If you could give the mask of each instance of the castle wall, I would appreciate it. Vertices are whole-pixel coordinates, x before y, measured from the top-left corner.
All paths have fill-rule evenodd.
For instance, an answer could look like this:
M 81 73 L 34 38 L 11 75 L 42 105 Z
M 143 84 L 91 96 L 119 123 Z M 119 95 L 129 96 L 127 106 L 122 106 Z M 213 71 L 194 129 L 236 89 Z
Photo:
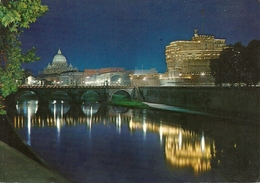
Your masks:
M 166 48 L 165 54 L 166 54 L 167 71 L 165 74 L 166 77 L 169 76 L 172 78 L 179 78 L 181 82 L 185 82 L 184 78 L 189 82 L 198 82 L 201 81 L 197 79 L 196 75 L 210 76 L 211 71 L 209 66 L 211 61 L 209 60 L 218 58 L 221 52 L 226 46 L 225 39 L 215 39 L 214 36 L 202 35 L 198 35 L 196 30 L 195 33 L 191 41 L 175 41 L 170 43 Z M 208 83 L 212 82 L 209 76 L 206 81 Z

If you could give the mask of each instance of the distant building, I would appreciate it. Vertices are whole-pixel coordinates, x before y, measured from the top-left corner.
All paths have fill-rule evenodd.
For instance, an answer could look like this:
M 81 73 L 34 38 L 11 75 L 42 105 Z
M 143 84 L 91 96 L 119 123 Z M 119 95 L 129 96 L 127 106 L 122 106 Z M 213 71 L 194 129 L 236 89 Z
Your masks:
M 58 74 L 63 72 L 74 71 L 78 71 L 78 69 L 77 68 L 72 66 L 72 65 L 67 63 L 67 59 L 66 58 L 62 53 L 60 49 L 59 47 L 58 53 L 54 56 L 51 65 L 50 62 L 44 70 L 39 74 Z
M 125 69 L 123 68 L 102 68 L 98 69 L 85 69 L 84 72 L 85 76 L 85 80 L 84 81 L 85 85 L 94 85 L 98 86 L 107 85 L 128 85 L 130 84 L 129 71 L 125 71 Z
M 151 68 L 150 70 L 133 70 L 135 71 L 131 74 L 130 75 L 131 85 L 136 86 L 159 86 L 160 84 L 159 79 L 159 75 L 155 68 Z
M 64 72 L 59 75 L 59 83 L 58 83 L 59 85 L 68 86 L 83 86 L 85 84 L 84 81 L 85 77 L 85 73 L 83 72 Z
M 166 53 L 165 51 L 166 56 L 167 72 L 161 77 L 162 85 L 173 85 L 187 83 L 192 84 L 205 83 L 207 84 L 214 83 L 214 80 L 210 73 L 210 60 L 213 59 L 218 58 L 222 50 L 227 47 L 224 39 L 215 39 L 214 36 L 204 35 L 199 35 L 197 28 L 191 41 L 174 41 L 169 44 L 171 45 L 166 46 Z
M 72 65 L 67 63 L 67 59 L 66 58 L 62 53 L 60 49 L 59 49 L 56 55 L 54 56 L 51 64 L 49 63 L 45 69 L 44 67 L 43 71 L 40 71 L 39 74 L 39 78 L 41 79 L 45 79 L 52 82 L 54 84 L 56 84 L 60 82 L 59 79 L 60 81 L 59 75 L 64 72 L 78 72 L 78 70 L 77 68 L 72 66 Z
M 25 77 L 25 83 L 23 84 L 28 85 L 38 85 L 41 83 L 39 81 L 34 78 L 36 77 L 34 77 L 30 75 L 30 77 L 29 75 L 26 79 Z

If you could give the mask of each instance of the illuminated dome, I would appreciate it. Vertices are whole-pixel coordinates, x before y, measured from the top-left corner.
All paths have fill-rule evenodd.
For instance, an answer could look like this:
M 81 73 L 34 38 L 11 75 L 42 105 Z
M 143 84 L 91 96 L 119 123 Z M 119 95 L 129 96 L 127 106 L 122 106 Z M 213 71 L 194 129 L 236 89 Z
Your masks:
M 58 74 L 64 72 L 69 72 L 78 71 L 78 69 L 77 68 L 72 66 L 72 65 L 67 63 L 67 59 L 66 58 L 61 52 L 60 48 L 59 47 L 58 52 L 53 58 L 52 63 L 49 63 L 46 68 L 43 69 L 43 71 L 40 71 L 40 74 Z
M 53 62 L 53 64 L 60 63 L 58 64 L 63 63 L 67 63 L 66 57 L 63 55 L 62 54 L 60 48 L 59 48 L 58 52 L 53 58 L 52 64 Z

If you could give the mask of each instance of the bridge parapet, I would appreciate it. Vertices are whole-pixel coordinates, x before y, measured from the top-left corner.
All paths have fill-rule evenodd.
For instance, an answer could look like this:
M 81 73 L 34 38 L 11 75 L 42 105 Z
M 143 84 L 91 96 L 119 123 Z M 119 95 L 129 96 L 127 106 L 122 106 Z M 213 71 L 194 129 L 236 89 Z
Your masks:
M 112 96 L 118 91 L 123 91 L 129 94 L 130 97 L 132 97 L 134 88 L 135 87 L 127 85 L 125 86 L 121 85 L 115 86 L 66 86 L 52 85 L 38 86 L 22 85 L 18 87 L 18 90 L 15 95 L 16 97 L 20 93 L 24 91 L 30 91 L 34 93 L 38 96 L 39 102 L 40 103 L 46 103 L 47 98 L 51 96 L 54 92 L 58 91 L 62 91 L 66 93 L 70 98 L 73 102 L 77 103 L 81 102 L 81 98 L 85 92 L 92 91 L 96 92 L 100 96 L 102 101 L 107 101 L 111 100 Z
M 70 86 L 54 85 L 22 85 L 18 87 L 18 89 L 25 88 L 44 88 L 42 89 L 51 88 L 63 89 L 72 88 L 77 89 L 81 88 L 88 89 L 98 88 L 99 90 L 100 88 L 107 89 L 105 88 L 112 89 L 133 89 L 134 87 L 135 86 L 127 85 L 115 85 L 99 86 L 91 86 L 93 85 L 85 86 Z

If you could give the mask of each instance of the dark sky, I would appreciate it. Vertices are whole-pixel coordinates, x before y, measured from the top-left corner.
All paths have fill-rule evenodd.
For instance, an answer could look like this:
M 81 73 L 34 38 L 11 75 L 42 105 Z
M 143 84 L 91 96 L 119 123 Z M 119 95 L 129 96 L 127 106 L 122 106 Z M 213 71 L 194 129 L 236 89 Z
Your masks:
M 248 42 L 254 39 L 260 39 L 260 0 L 42 0 L 42 4 L 49 6 L 49 11 L 28 29 L 23 34 L 21 38 L 24 50 L 33 46 L 37 47 L 37 55 L 41 57 L 41 61 L 24 65 L 24 68 L 31 69 L 36 73 L 44 68 L 50 63 L 60 47 L 68 62 L 82 71 L 86 68 L 93 69 L 108 67 L 122 67 L 128 70 L 156 68 L 158 72 L 163 73 L 166 71 L 165 55 L 165 47 L 173 41 L 180 40 L 190 40 L 193 35 L 195 28 L 199 29 L 199 33 L 202 34 L 202 24 L 204 25 L 203 33 L 209 35 L 213 35 L 217 38 L 225 38 L 228 45 L 241 41 L 246 46 Z

